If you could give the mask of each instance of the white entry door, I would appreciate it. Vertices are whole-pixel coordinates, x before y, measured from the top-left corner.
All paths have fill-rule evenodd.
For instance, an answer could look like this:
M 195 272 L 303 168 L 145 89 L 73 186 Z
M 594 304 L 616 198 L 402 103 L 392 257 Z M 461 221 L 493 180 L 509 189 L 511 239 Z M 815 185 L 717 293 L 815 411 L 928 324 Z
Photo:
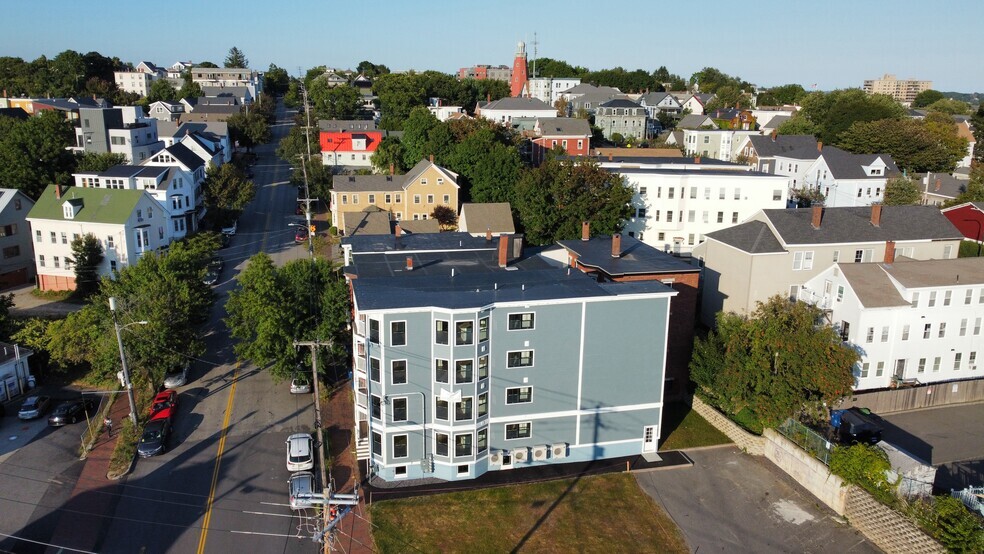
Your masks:
M 657 431 L 659 426 L 653 425 L 644 427 L 644 433 L 642 449 L 642 453 L 652 452 L 656 452 L 657 449 L 658 435 Z

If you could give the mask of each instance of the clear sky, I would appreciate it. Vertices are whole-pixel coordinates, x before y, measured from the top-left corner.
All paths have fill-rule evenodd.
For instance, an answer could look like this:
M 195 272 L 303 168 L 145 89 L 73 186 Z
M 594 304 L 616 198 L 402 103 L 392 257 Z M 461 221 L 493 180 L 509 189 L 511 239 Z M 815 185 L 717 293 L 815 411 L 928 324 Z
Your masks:
M 269 0 L 170 0 L 163 2 L 48 0 L 4 4 L 0 26 L 0 56 L 16 56 L 29 60 L 71 49 L 83 53 L 94 51 L 135 63 L 145 59 L 166 67 L 178 60 L 222 62 L 230 47 L 239 46 L 256 69 L 266 69 L 272 62 L 292 73 L 318 65 L 353 69 L 362 59 L 384 64 L 393 70 L 432 69 L 449 72 L 475 64 L 511 65 L 518 40 L 526 40 L 531 57 L 534 32 L 540 55 L 595 69 L 619 67 L 651 71 L 662 65 L 686 78 L 707 65 L 762 86 L 796 83 L 823 90 L 861 86 L 863 81 L 887 74 L 932 81 L 936 90 L 964 92 L 984 91 L 984 67 L 977 30 L 984 17 L 984 0 L 946 0 L 939 3 L 907 0 L 763 0 L 689 2 L 657 0 L 615 4 L 576 0 L 405 1 Z

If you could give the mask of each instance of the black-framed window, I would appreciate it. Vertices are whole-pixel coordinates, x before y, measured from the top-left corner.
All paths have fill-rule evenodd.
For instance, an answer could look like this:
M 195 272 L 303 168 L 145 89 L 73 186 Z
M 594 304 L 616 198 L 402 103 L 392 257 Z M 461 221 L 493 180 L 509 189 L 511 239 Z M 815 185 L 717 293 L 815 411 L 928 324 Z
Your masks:
M 471 433 L 455 434 L 455 456 L 468 456 L 472 455 L 472 451 L 473 437 Z
M 472 397 L 463 397 L 460 401 L 455 403 L 455 421 L 462 421 L 472 419 L 472 409 L 473 401 Z
M 371 319 L 369 321 L 369 340 L 373 343 L 379 344 L 379 321 Z
M 524 350 L 522 351 L 513 351 L 507 353 L 507 367 L 513 368 L 520 367 L 528 367 L 533 365 L 533 350 Z
M 395 422 L 407 421 L 408 403 L 407 398 L 394 398 L 392 401 L 392 420 Z
M 471 383 L 473 380 L 473 361 L 469 359 L 467 360 L 457 360 L 456 362 L 455 383 L 461 384 L 464 383 Z
M 435 455 L 447 457 L 449 454 L 449 435 L 444 433 L 436 433 L 436 440 Z
M 532 402 L 532 387 L 518 387 L 514 388 L 506 388 L 506 404 L 511 404 L 528 403 Z
M 449 344 L 449 322 L 444 320 L 436 320 L 435 325 L 435 343 L 445 345 Z
M 485 379 L 488 377 L 488 368 L 489 356 L 485 355 L 479 357 L 478 362 L 478 380 Z
M 487 415 L 488 411 L 488 393 L 481 393 L 478 397 L 477 415 L 480 417 Z
M 519 313 L 517 314 L 510 314 L 508 320 L 509 330 L 526 330 L 534 328 L 534 313 Z
M 435 408 L 435 419 L 447 421 L 449 418 L 449 405 L 447 401 L 438 399 L 437 398 Z
M 382 453 L 382 435 L 376 432 L 372 432 L 372 451 L 374 454 L 381 455 Z
M 483 318 L 479 319 L 479 327 L 478 338 L 479 342 L 483 342 L 489 340 L 489 320 L 488 316 Z
M 381 398 L 375 395 L 371 396 L 370 404 L 371 414 L 373 418 L 377 419 L 381 419 Z
M 391 323 L 391 327 L 390 342 L 391 346 L 402 346 L 406 345 L 406 321 L 396 321 Z
M 449 383 L 449 377 L 448 360 L 440 359 L 435 359 L 435 381 L 442 383 Z
M 488 447 L 488 428 L 483 428 L 478 430 L 476 444 L 478 453 L 485 452 Z
M 407 384 L 407 360 L 393 360 L 391 366 L 392 384 Z
M 472 321 L 456 322 L 456 345 L 469 345 L 473 343 L 473 330 L 474 325 Z
M 392 458 L 404 458 L 408 457 L 408 435 L 393 435 L 393 447 Z
M 512 439 L 530 438 L 532 425 L 530 422 L 521 422 L 523 423 L 506 424 L 505 429 L 505 437 L 507 440 Z
M 370 357 L 370 379 L 375 382 L 380 382 L 380 361 L 378 358 L 374 358 Z

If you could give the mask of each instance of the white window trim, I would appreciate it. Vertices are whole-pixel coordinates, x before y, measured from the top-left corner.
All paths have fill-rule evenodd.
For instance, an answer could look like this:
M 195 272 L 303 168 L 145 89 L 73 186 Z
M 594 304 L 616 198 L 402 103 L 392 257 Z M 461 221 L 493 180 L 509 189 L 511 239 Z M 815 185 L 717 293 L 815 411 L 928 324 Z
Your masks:
M 409 458 L 410 449 L 409 436 L 408 434 L 394 434 L 391 438 L 391 448 L 392 450 L 390 458 L 394 459 L 404 459 Z M 407 439 L 407 456 L 396 456 L 395 454 L 396 450 L 395 445 L 395 439 L 402 436 Z
M 390 375 L 391 379 L 390 380 L 391 385 L 401 385 L 409 383 L 409 364 L 407 359 L 395 359 L 390 361 L 391 370 Z M 401 383 L 395 382 L 394 377 L 395 373 L 393 370 L 394 364 L 401 361 L 404 362 L 405 371 L 406 375 L 406 381 Z
M 387 337 L 389 340 L 389 346 L 393 347 L 397 347 L 408 346 L 407 328 L 408 330 L 407 320 L 392 320 L 390 322 L 389 337 Z M 393 325 L 397 323 L 403 323 L 404 331 L 404 343 L 398 345 L 392 343 L 393 334 Z
M 534 367 L 535 359 L 535 350 L 531 348 L 527 349 L 506 351 L 506 367 L 509 369 L 517 369 L 530 368 Z M 523 352 L 530 352 L 530 358 L 532 363 L 528 365 L 523 365 L 515 366 L 509 365 L 509 355 L 513 353 L 520 353 Z
M 519 386 L 517 387 L 511 387 L 505 388 L 504 405 L 511 405 L 532 404 L 533 386 Z M 529 400 L 525 401 L 509 402 L 509 391 L 514 390 L 518 391 L 523 389 L 529 389 Z
M 526 420 L 527 421 L 522 421 L 507 423 L 503 424 L 503 441 L 510 441 L 527 440 L 532 438 L 532 421 Z M 511 425 L 522 426 L 520 425 L 527 424 L 529 431 L 529 435 L 524 437 L 508 438 L 508 433 L 507 428 Z
M 409 402 L 407 396 L 389 396 L 390 410 L 390 420 L 394 423 L 400 423 L 409 421 Z M 398 400 L 402 400 L 406 402 L 406 419 L 398 420 L 394 418 L 395 410 L 395 402 Z
M 512 313 L 508 314 L 507 319 L 507 331 L 524 331 L 535 330 L 536 320 L 536 312 L 528 311 L 530 312 L 520 312 Z M 521 316 L 527 314 L 532 314 L 532 326 L 527 328 L 528 327 L 521 327 L 516 329 L 512 329 L 509 325 L 509 318 L 516 316 Z

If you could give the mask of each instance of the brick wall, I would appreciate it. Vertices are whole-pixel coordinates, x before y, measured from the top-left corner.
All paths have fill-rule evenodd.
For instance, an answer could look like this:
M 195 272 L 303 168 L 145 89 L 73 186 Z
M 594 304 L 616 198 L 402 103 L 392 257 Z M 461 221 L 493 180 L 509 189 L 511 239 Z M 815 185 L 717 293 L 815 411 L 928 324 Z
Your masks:
M 947 550 L 933 539 L 924 533 L 912 522 L 894 510 L 882 504 L 865 491 L 855 486 L 849 486 L 849 490 L 846 515 L 851 525 L 857 529 L 876 545 L 887 553 L 913 554 L 932 553 L 943 553 Z
M 736 445 L 747 453 L 753 455 L 762 456 L 765 452 L 765 438 L 749 433 L 722 414 L 696 397 L 692 397 L 692 408 L 712 425 L 729 437 Z

